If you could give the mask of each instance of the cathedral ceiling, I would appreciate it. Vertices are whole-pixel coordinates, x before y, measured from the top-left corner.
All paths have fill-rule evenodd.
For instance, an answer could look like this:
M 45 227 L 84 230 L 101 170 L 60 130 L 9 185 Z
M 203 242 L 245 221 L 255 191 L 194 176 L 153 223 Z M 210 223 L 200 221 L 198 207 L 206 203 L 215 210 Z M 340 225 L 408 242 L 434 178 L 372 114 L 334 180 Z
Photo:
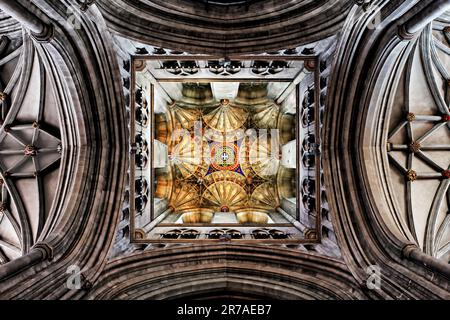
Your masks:
M 450 97 L 450 43 L 449 32 L 445 30 L 443 24 L 437 21 L 425 30 L 410 55 L 398 93 L 399 97 L 391 116 L 391 122 L 387 149 L 391 164 L 392 187 L 398 199 L 398 222 L 411 239 L 419 244 L 423 251 L 447 262 L 450 257 L 450 193 L 449 189 L 450 179 L 450 115 L 449 111 Z
M 59 174 L 59 164 L 63 147 L 61 138 L 58 111 L 55 105 L 55 94 L 50 84 L 50 78 L 44 69 L 43 62 L 37 53 L 32 41 L 26 33 L 13 34 L 1 35 L 0 46 L 0 65 L 1 71 L 0 88 L 1 126 L 0 135 L 0 186 L 1 190 L 0 205 L 0 262 L 5 263 L 28 253 L 33 245 L 41 238 L 46 222 L 52 214 L 53 201 L 58 188 Z
M 410 270 L 409 262 L 426 267 L 428 271 L 414 270 L 415 274 L 428 279 L 438 276 L 436 284 L 447 291 L 450 273 L 446 254 L 448 241 L 446 221 L 448 214 L 448 128 L 449 103 L 447 99 L 448 89 L 448 61 L 446 36 L 450 3 L 446 1 L 419 2 L 417 7 L 408 2 L 403 9 L 407 13 L 399 17 L 386 0 L 384 6 L 368 5 L 359 10 L 355 8 L 348 20 L 351 31 L 340 39 L 345 48 L 338 54 L 327 102 L 329 111 L 326 115 L 325 156 L 331 161 L 325 171 L 326 184 L 334 189 L 328 198 L 331 208 L 337 211 L 342 224 L 336 224 L 341 251 L 349 250 L 362 258 L 354 265 L 355 271 L 363 280 L 366 276 L 363 270 L 371 267 L 364 260 L 377 260 L 385 278 L 400 277 Z M 372 28 L 373 20 L 378 14 L 378 19 L 392 19 L 392 23 Z M 432 24 L 421 15 L 422 10 L 430 10 L 438 20 Z M 356 249 L 355 242 L 348 237 L 351 232 L 364 242 L 364 249 Z M 383 262 L 384 258 L 395 260 L 398 264 L 395 270 Z M 344 83 L 348 81 L 356 85 L 347 87 Z M 365 212 L 361 217 L 354 212 Z
M 136 220 L 130 223 L 131 243 L 159 242 L 164 244 L 175 239 L 194 239 L 216 241 L 227 235 L 236 240 L 249 241 L 257 239 L 283 239 L 294 246 L 302 241 L 310 243 L 319 241 L 321 218 L 311 212 L 315 203 L 322 204 L 317 195 L 302 199 L 296 177 L 298 172 L 303 182 L 314 186 L 316 180 L 306 181 L 319 173 L 308 147 L 314 142 L 314 117 L 305 116 L 320 111 L 312 106 L 308 113 L 298 112 L 296 107 L 303 98 L 306 111 L 314 99 L 313 89 L 319 70 L 317 57 L 320 52 L 327 52 L 334 42 L 334 38 L 300 47 L 275 51 L 264 55 L 230 56 L 225 59 L 209 55 L 195 55 L 131 42 L 119 37 L 115 39 L 121 49 L 130 51 L 133 68 L 137 69 L 129 81 L 136 86 L 135 108 L 131 100 L 131 113 L 135 118 L 130 127 L 136 132 L 136 159 L 131 159 L 136 185 L 130 185 L 130 199 L 136 198 L 135 202 L 125 203 L 126 208 Z M 301 165 L 301 157 L 311 162 L 310 167 Z M 304 220 L 295 222 L 301 227 L 296 227 L 291 223 L 301 218 Z M 306 142 L 301 147 L 298 137 Z M 311 193 L 321 188 L 311 188 Z M 309 90 L 308 98 L 303 93 Z M 296 124 L 304 123 L 300 129 Z M 326 85 L 322 79 L 322 88 Z M 151 129 L 154 122 L 154 133 Z
M 402 1 L 293 1 L 251 1 L 230 6 L 182 0 L 41 1 L 18 13 L 24 27 L 0 11 L 0 289 L 5 298 L 47 298 L 126 297 L 130 291 L 153 298 L 153 291 L 139 291 L 139 285 L 148 283 L 178 263 L 174 288 L 188 275 L 200 254 L 205 264 L 204 271 L 236 286 L 242 274 L 237 268 L 229 274 L 230 262 L 240 261 L 243 272 L 264 291 L 263 278 L 251 273 L 267 261 L 266 254 L 274 258 L 264 271 L 277 277 L 272 286 L 288 283 L 286 296 L 320 298 L 448 298 L 449 206 L 448 110 L 449 102 L 449 17 L 446 13 L 432 25 L 421 29 L 449 4 L 442 0 Z M 209 246 L 169 245 L 132 242 L 132 226 L 138 206 L 145 207 L 145 197 L 154 184 L 133 177 L 133 162 L 155 162 L 148 141 L 138 139 L 132 128 L 137 119 L 145 123 L 145 112 L 135 110 L 134 56 L 167 56 L 156 61 L 162 67 L 146 80 L 155 90 L 156 101 L 150 100 L 159 129 L 151 134 L 163 141 L 176 127 L 192 133 L 195 120 L 213 132 L 201 141 L 181 138 L 168 146 L 167 165 L 171 172 L 169 179 L 156 181 L 157 191 L 168 196 L 157 204 L 158 210 L 171 209 L 185 215 L 183 223 L 207 222 L 215 211 L 236 211 L 243 223 L 254 218 L 255 209 L 265 214 L 281 207 L 285 218 L 308 241 L 300 245 L 279 247 L 220 243 Z M 280 197 L 280 193 L 292 191 L 289 174 L 280 172 L 283 157 L 264 154 L 269 147 L 237 138 L 224 145 L 215 137 L 232 129 L 289 128 L 293 121 L 280 121 L 280 108 L 299 116 L 296 125 L 304 131 L 297 143 L 303 171 L 297 176 L 298 204 Z M 293 55 L 313 56 L 316 76 L 298 78 L 279 62 Z M 65 285 L 68 268 L 78 267 L 82 287 L 73 291 Z M 371 290 L 367 281 L 373 266 L 379 266 L 383 285 L 379 290 Z M 192 228 L 171 227 L 162 236 L 196 238 Z M 190 161 L 196 145 L 214 159 L 210 163 Z M 259 86 L 265 77 L 264 95 L 242 94 L 241 86 Z M 298 86 L 298 103 L 286 108 L 279 102 L 293 100 L 282 93 Z M 225 228 L 210 234 L 217 239 L 233 239 L 239 233 Z M 276 240 L 278 233 L 262 230 L 257 236 Z M 26 28 L 46 29 L 46 37 L 40 37 Z M 373 21 L 380 12 L 381 24 L 373 29 Z M 106 283 L 111 280 L 118 284 L 116 293 Z M 236 166 L 235 158 L 243 154 L 244 161 Z M 198 95 L 192 87 L 208 87 Z M 407 32 L 416 28 L 421 32 L 415 37 Z M 280 138 L 289 141 L 294 133 L 290 132 Z M 170 291 L 158 288 L 161 298 Z M 258 153 L 256 164 L 247 162 Z M 186 52 L 193 52 L 196 58 L 186 58 Z M 219 262 L 221 270 L 210 272 Z M 255 215 L 265 223 L 266 215 Z M 16 0 L 25 9 L 25 1 Z
M 97 4 L 111 29 L 120 35 L 143 43 L 147 43 L 166 48 L 174 48 L 194 53 L 212 53 L 224 55 L 243 53 L 256 53 L 284 48 L 294 47 L 301 43 L 311 43 L 328 37 L 337 33 L 344 22 L 346 14 L 354 3 L 352 0 L 314 1 L 307 0 L 295 1 L 278 0 L 274 1 L 248 1 L 244 4 L 238 0 L 235 5 L 226 6 L 214 4 L 212 0 L 209 5 L 196 0 L 171 0 L 167 1 L 155 0 L 150 1 L 130 0 L 97 0 Z M 191 47 L 192 42 L 197 44 Z
M 218 211 L 235 211 L 239 209 L 250 208 L 270 209 L 275 210 L 279 203 L 276 187 L 276 181 L 280 164 L 280 149 L 277 154 L 271 154 L 271 138 L 261 137 L 251 140 L 242 135 L 248 130 L 271 129 L 279 129 L 278 121 L 280 114 L 279 107 L 269 102 L 259 104 L 259 110 L 236 104 L 236 100 L 230 101 L 222 98 L 219 104 L 215 103 L 208 107 L 183 107 L 176 105 L 171 109 L 172 127 L 172 132 L 182 129 L 188 130 L 190 136 L 184 135 L 170 145 L 168 152 L 173 174 L 173 184 L 183 189 L 195 190 L 199 187 L 198 191 L 194 193 L 199 202 L 195 204 L 193 208 L 203 206 Z M 193 139 L 195 122 L 202 127 L 211 129 L 201 141 Z M 190 197 L 173 192 L 178 197 L 187 201 Z M 171 201 L 169 205 L 179 210 L 183 209 Z M 237 134 L 233 139 L 230 134 Z M 197 156 L 196 150 L 201 153 Z M 255 86 L 257 91 L 260 86 Z M 188 205 L 185 209 L 191 209 Z M 200 148 L 195 147 L 200 144 Z

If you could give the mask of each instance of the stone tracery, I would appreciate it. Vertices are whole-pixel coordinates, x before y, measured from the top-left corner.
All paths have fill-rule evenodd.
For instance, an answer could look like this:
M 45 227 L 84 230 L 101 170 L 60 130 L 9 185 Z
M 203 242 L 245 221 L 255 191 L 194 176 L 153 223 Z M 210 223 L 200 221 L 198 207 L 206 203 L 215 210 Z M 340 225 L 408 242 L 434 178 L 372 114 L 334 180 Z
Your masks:
M 435 37 L 442 31 L 442 27 L 435 25 L 435 31 L 430 24 L 422 34 L 416 49 L 412 51 L 405 76 L 404 103 L 404 115 L 399 124 L 393 127 L 388 138 L 388 153 L 392 163 L 405 176 L 406 186 L 405 191 L 406 195 L 398 198 L 405 203 L 404 208 L 407 224 L 414 239 L 425 252 L 433 256 L 446 259 L 449 240 L 448 227 L 448 171 L 450 164 L 450 140 L 448 140 L 449 124 L 448 120 L 450 99 L 447 95 L 449 90 L 448 85 L 449 76 L 445 66 L 448 65 L 449 56 L 443 48 L 442 42 Z M 418 86 L 425 87 L 420 94 L 420 99 L 415 98 Z M 427 194 L 428 200 L 424 198 L 423 194 Z M 420 221 L 426 221 L 425 226 Z
M 340 17 L 330 17 L 334 22 L 333 30 L 305 30 L 306 36 L 315 32 L 323 37 L 342 29 L 339 43 L 325 48 L 318 44 L 313 51 L 309 48 L 275 50 L 275 39 L 268 45 L 270 61 L 256 60 L 252 66 L 238 63 L 236 58 L 223 63 L 195 64 L 173 58 L 180 66 L 169 66 L 160 72 L 191 79 L 199 76 L 205 69 L 211 76 L 238 77 L 250 67 L 255 77 L 279 76 L 289 71 L 289 67 L 272 58 L 297 52 L 307 55 L 322 52 L 323 61 L 317 61 L 320 71 L 316 87 L 301 87 L 299 101 L 303 102 L 299 124 L 303 126 L 306 134 L 300 137 L 300 156 L 305 170 L 297 182 L 302 191 L 300 221 L 278 208 L 279 212 L 310 239 L 321 238 L 321 244 L 294 247 L 285 246 L 281 253 L 274 248 L 251 247 L 250 251 L 271 255 L 274 265 L 280 261 L 292 268 L 311 260 L 321 280 L 318 284 L 296 271 L 287 281 L 296 284 L 288 289 L 309 287 L 314 283 L 315 292 L 306 290 L 290 297 L 325 297 L 370 298 L 445 298 L 449 296 L 445 282 L 449 274 L 444 265 L 430 256 L 440 258 L 442 261 L 448 261 L 448 13 L 438 18 L 433 25 L 426 28 L 418 41 L 409 38 L 398 46 L 398 38 L 386 42 L 377 40 L 381 32 L 388 38 L 393 34 L 387 24 L 363 34 L 364 23 L 370 23 L 377 9 L 383 12 L 383 19 L 390 19 L 394 7 L 400 8 L 405 16 L 398 24 L 408 21 L 407 30 L 415 30 L 413 22 L 428 23 L 430 18 L 416 14 L 431 4 L 425 0 L 416 5 L 395 0 L 388 6 L 387 1 L 376 1 L 377 7 L 366 3 L 361 11 L 354 8 L 347 24 L 342 26 L 342 9 Z M 60 70 L 49 67 L 57 65 L 61 68 L 61 59 L 58 62 L 46 57 L 40 66 L 52 80 L 35 92 L 52 89 L 61 102 L 61 87 L 84 87 L 77 92 L 90 92 L 90 85 L 96 88 L 98 96 L 95 99 L 88 94 L 78 101 L 92 101 L 78 116 L 81 118 L 91 119 L 92 131 L 88 134 L 66 130 L 67 123 L 60 127 L 55 119 L 29 117 L 11 90 L 18 83 L 20 85 L 18 73 L 12 73 L 10 85 L 1 83 L 2 127 L 0 153 L 1 155 L 0 264 L 0 283 L 6 297 L 126 297 L 137 284 L 134 272 L 129 268 L 126 282 L 116 278 L 119 270 L 133 261 L 141 268 L 156 266 L 166 254 L 183 262 L 190 251 L 183 246 L 154 250 L 156 246 L 130 243 L 130 201 L 140 214 L 150 202 L 150 183 L 140 175 L 125 184 L 125 111 L 130 111 L 130 101 L 133 101 L 129 45 L 112 48 L 112 39 L 98 37 L 98 28 L 104 28 L 104 35 L 110 30 L 130 36 L 114 6 L 137 5 L 137 1 L 116 1 L 108 9 L 103 1 L 98 1 L 98 6 L 89 2 L 78 2 L 84 11 L 80 18 L 91 27 L 93 38 L 71 43 L 90 43 L 92 51 L 79 49 L 104 67 L 96 69 L 107 83 L 104 86 L 87 77 L 86 86 L 67 84 L 58 77 L 53 77 Z M 285 209 L 294 205 L 289 200 L 293 189 L 279 183 L 279 179 L 293 180 L 293 175 L 282 169 L 275 181 L 264 173 L 289 164 L 276 158 L 266 159 L 256 166 L 243 166 L 244 176 L 228 171 L 205 175 L 209 168 L 192 162 L 192 152 L 188 147 L 182 157 L 173 157 L 186 183 L 173 183 L 172 172 L 157 177 L 155 194 L 162 199 L 156 205 L 170 212 L 177 209 L 183 214 L 184 223 L 210 222 L 211 211 L 201 207 L 194 212 L 203 195 L 221 211 L 236 210 L 240 221 L 259 220 L 265 217 L 259 211 L 242 208 L 239 199 L 250 199 L 253 206 L 263 212 L 279 200 Z M 98 190 L 92 184 L 87 189 L 98 191 L 88 200 L 79 202 L 84 215 L 72 208 L 77 201 L 68 201 L 67 216 L 62 209 L 63 198 L 56 194 L 55 216 L 39 211 L 39 219 L 30 223 L 29 204 L 31 198 L 18 194 L 23 187 L 21 180 L 40 182 L 40 179 L 56 179 L 60 160 L 65 164 L 60 170 L 77 167 L 67 159 L 73 157 L 72 146 L 78 149 L 78 138 L 89 137 L 89 142 L 80 143 L 81 161 L 76 163 L 83 168 L 89 167 Z M 417 61 L 422 60 L 427 85 L 432 94 L 425 100 L 429 110 L 410 104 L 408 108 L 390 108 L 389 104 L 375 103 L 365 110 L 367 101 L 378 94 L 367 93 L 361 84 L 365 83 L 371 88 L 373 77 L 383 82 L 397 64 L 385 66 L 385 73 L 375 74 L 392 57 L 384 49 L 394 55 L 405 49 L 404 61 L 410 59 L 411 65 L 400 69 L 410 73 L 412 65 L 417 68 Z M 83 275 L 83 291 L 70 292 L 63 286 L 56 288 L 49 282 L 38 291 L 24 289 L 45 281 L 45 275 L 34 274 L 31 267 L 25 265 L 23 272 L 20 256 L 54 270 L 54 283 L 63 283 L 65 264 L 80 263 L 89 265 L 89 254 L 82 247 L 86 244 L 92 248 L 114 248 L 109 255 L 113 258 Z M 11 37 L 15 49 L 0 57 L 0 63 L 17 63 L 26 70 L 39 65 L 30 63 L 35 44 L 40 57 L 45 50 L 63 51 L 59 46 L 70 37 L 75 37 L 75 33 L 60 31 L 68 26 L 56 24 L 53 42 L 42 46 L 24 32 L 23 45 L 9 34 L 22 37 L 22 29 L 17 24 L 8 24 L 8 37 Z M 378 195 L 391 195 L 403 203 L 400 185 L 416 191 L 437 189 L 431 210 L 424 210 L 424 205 L 413 201 L 406 204 L 406 215 L 402 215 L 402 205 L 394 205 L 395 210 L 387 210 L 371 190 L 380 184 L 379 177 L 387 177 L 394 181 L 383 182 L 383 187 L 390 183 L 396 186 L 388 192 L 384 188 Z M 247 116 L 258 127 L 270 129 L 282 123 L 284 128 L 279 141 L 289 143 L 292 134 L 292 119 L 280 116 L 286 106 L 273 103 L 256 108 Z M 233 228 L 210 229 L 206 236 L 223 241 L 216 249 L 222 260 L 240 253 L 241 247 L 231 245 L 233 239 L 242 239 L 248 236 Z M 205 117 L 206 114 L 173 103 L 178 100 L 163 94 L 157 97 L 172 107 L 171 117 L 179 123 L 179 127 L 193 131 L 194 122 Z M 130 144 L 131 154 L 141 168 L 151 168 L 152 155 L 149 142 L 139 135 L 130 137 L 136 144 Z M 371 292 L 364 287 L 364 268 L 368 263 L 381 263 L 385 286 L 380 292 Z M 389 119 L 390 135 L 386 131 L 382 134 L 367 123 L 356 125 L 361 114 L 372 114 L 360 110 L 380 112 L 380 105 L 390 111 L 375 119 Z M 174 39 L 154 43 L 160 47 L 171 41 L 180 45 L 178 50 L 159 49 L 147 45 L 134 46 L 131 55 L 144 53 L 183 55 L 192 45 L 181 44 Z M 251 237 L 269 242 L 288 238 L 290 233 L 276 228 L 261 227 L 253 229 Z M 73 209 L 73 218 L 86 223 L 75 224 L 77 232 L 67 232 L 69 229 L 58 229 L 71 239 L 65 242 L 54 241 L 55 233 L 52 232 L 59 221 L 69 220 Z M 201 237 L 196 229 L 168 227 L 162 237 L 182 239 L 187 241 Z M 151 128 L 151 100 L 136 99 L 141 107 L 135 117 L 145 130 Z M 368 165 L 372 158 L 362 157 L 360 152 L 371 150 L 386 156 L 378 164 L 390 171 L 382 175 Z M 359 128 L 368 128 L 386 139 L 374 147 L 360 136 Z M 113 255 L 116 247 L 112 246 L 113 231 L 120 206 L 116 200 L 124 193 L 126 198 L 114 246 L 123 247 Z M 219 128 L 221 124 L 235 122 L 238 128 L 249 121 L 245 116 L 223 117 L 209 127 Z M 73 251 L 73 256 L 50 263 L 46 258 L 64 256 L 62 249 L 69 247 L 72 240 L 84 242 Z M 403 234 L 397 234 L 391 224 L 383 222 L 389 212 L 407 223 L 399 222 L 404 227 Z M 163 128 L 168 125 L 167 119 L 155 117 L 158 124 L 156 134 L 165 143 L 171 134 Z M 404 84 L 400 78 L 402 72 L 391 73 L 400 86 L 394 86 L 385 99 L 397 102 L 402 94 L 393 92 Z M 228 52 L 230 47 L 215 46 L 213 40 L 206 43 L 197 50 L 211 52 Z M 167 297 L 178 293 L 152 287 L 152 292 L 141 292 L 142 296 Z M 18 236 L 14 244 L 1 238 L 6 226 Z M 105 160 L 113 154 L 116 164 L 110 164 L 110 170 L 116 172 L 117 181 L 108 174 L 108 169 L 96 167 L 111 162 Z M 363 62 L 359 50 L 371 57 L 379 65 L 367 68 L 371 62 Z M 39 17 L 39 10 L 46 10 L 48 17 L 59 11 L 37 4 L 36 14 Z M 217 153 L 223 164 L 232 157 L 232 151 Z M 140 30 L 137 38 L 144 42 L 154 33 Z M 245 192 L 224 191 L 231 181 Z M 336 279 L 353 290 L 344 292 L 334 286 Z M 226 272 L 222 274 L 223 283 L 240 276 Z M 117 290 L 108 291 L 105 281 L 117 281 Z M 223 190 L 218 193 L 204 188 L 210 178 L 213 188 Z M 244 42 L 237 42 L 236 53 L 247 50 Z M 208 256 L 211 253 L 204 246 L 192 249 Z M 80 69 L 63 69 L 67 74 L 83 74 Z M 137 197 L 131 196 L 126 186 L 133 186 L 137 190 Z M 106 249 L 95 249 L 93 254 L 106 257 Z M 0 50 L 8 50 L 9 42 L 3 37 Z M 17 272 L 30 281 L 26 284 L 14 276 Z M 7 159 L 14 156 L 22 158 L 15 165 Z M 174 284 L 182 282 L 180 274 L 175 272 Z M 238 96 L 235 101 L 248 102 L 248 96 Z M 252 154 L 252 145 L 238 149 Z M 249 261 L 242 261 L 245 271 L 253 265 Z M 358 159 L 355 162 L 347 151 L 352 149 Z M 89 17 L 96 17 L 97 27 L 90 24 Z M 249 290 L 230 281 L 230 287 Z M 45 106 L 57 106 L 55 101 L 47 100 Z M 214 132 L 207 138 L 217 142 L 218 139 Z M 120 60 L 117 67 L 112 57 L 115 53 Z M 369 48 L 374 43 L 382 43 L 382 48 Z M 362 44 L 358 39 L 368 37 L 372 40 Z M 157 274 L 149 271 L 145 282 Z M 146 13 L 143 11 L 138 20 L 146 20 Z M 45 230 L 40 239 L 35 230 Z M 99 137 L 107 137 L 106 148 Z M 420 91 L 412 85 L 411 95 Z M 93 200 L 103 205 L 90 207 Z M 350 1 L 338 9 L 350 8 Z M 48 208 L 52 197 L 44 198 Z M 307 43 L 302 36 L 294 41 Z M 47 189 L 42 193 L 45 197 L 52 193 Z M 319 229 L 309 228 L 319 221 Z M 262 279 L 255 277 L 258 289 Z M 389 167 L 388 154 L 394 159 Z M 100 52 L 101 60 L 91 52 Z M 67 113 L 61 119 L 66 122 L 69 117 Z M 410 75 L 412 84 L 418 79 Z M 274 192 L 274 183 L 281 186 Z M 145 230 L 137 232 L 143 238 Z M 357 78 L 362 69 L 364 77 Z M 203 97 L 207 103 L 212 96 Z M 249 252 L 249 260 L 256 258 Z M 81 235 L 75 240 L 70 235 Z M 310 60 L 305 64 L 309 66 L 314 63 Z M 360 249 L 363 242 L 368 248 Z M 52 173 L 42 169 L 55 169 Z M 445 1 L 435 1 L 443 6 Z M 17 90 L 25 95 L 26 90 Z M 93 115 L 85 110 L 94 110 Z M 317 169 L 318 177 L 312 174 Z M 370 184 L 364 179 L 369 176 Z M 105 17 L 108 27 L 102 21 Z M 163 198 L 171 199 L 169 204 Z M 210 272 L 209 265 L 204 270 Z

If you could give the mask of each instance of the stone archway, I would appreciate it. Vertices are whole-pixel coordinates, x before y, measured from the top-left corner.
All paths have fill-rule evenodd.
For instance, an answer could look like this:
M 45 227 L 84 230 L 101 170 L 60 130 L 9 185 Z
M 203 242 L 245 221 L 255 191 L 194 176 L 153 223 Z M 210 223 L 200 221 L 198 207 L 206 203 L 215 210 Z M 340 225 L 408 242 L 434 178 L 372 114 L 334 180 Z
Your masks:
M 262 297 L 270 299 L 363 299 L 367 296 L 352 279 L 351 275 L 340 261 L 313 254 L 300 254 L 286 249 L 244 245 L 198 245 L 189 247 L 177 247 L 169 249 L 151 251 L 114 260 L 109 263 L 96 283 L 88 292 L 78 294 L 79 298 L 92 299 L 170 299 L 185 298 L 197 296 L 207 298 L 209 294 L 217 297 L 231 293 L 253 297 Z

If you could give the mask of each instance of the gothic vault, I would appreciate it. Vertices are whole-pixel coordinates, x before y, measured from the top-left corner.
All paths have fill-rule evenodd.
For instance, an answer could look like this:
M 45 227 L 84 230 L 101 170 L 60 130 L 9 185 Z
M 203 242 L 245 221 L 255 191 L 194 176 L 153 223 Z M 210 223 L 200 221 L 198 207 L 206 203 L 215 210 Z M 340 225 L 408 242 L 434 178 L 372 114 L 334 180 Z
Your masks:
M 203 1 L 197 0 L 0 0 L 0 299 L 144 299 L 211 298 L 380 300 L 393 299 L 450 299 L 450 0 L 270 0 Z

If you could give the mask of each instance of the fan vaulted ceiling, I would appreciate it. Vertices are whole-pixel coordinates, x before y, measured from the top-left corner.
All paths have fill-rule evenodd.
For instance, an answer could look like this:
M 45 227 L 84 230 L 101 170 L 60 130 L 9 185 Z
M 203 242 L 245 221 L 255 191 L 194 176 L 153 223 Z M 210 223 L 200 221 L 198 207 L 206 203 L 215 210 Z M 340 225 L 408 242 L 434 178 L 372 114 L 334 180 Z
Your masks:
M 94 1 L 0 0 L 0 24 L 0 298 L 161 298 L 198 296 L 198 290 L 218 290 L 288 298 L 345 299 L 412 299 L 449 298 L 449 156 L 449 24 L 449 0 L 304 1 L 248 1 L 227 5 L 222 1 L 172 0 L 98 0 Z M 236 129 L 247 130 L 278 128 L 281 154 L 268 154 L 269 146 L 241 135 L 224 143 L 215 136 Z M 178 128 L 188 133 L 169 143 L 169 133 Z M 195 122 L 205 130 L 203 138 L 195 141 Z M 67 284 L 73 269 L 80 286 Z M 370 283 L 375 273 L 381 283 Z M 196 146 L 206 152 L 195 155 Z
M 233 56 L 226 59 L 215 56 L 199 55 L 130 43 L 117 38 L 121 46 L 133 45 L 136 49 L 132 64 L 136 70 L 132 82 L 136 87 L 131 112 L 135 119 L 130 126 L 136 133 L 136 157 L 132 163 L 132 179 L 136 179 L 136 185 L 130 185 L 130 199 L 136 198 L 135 202 L 130 201 L 130 213 L 136 220 L 131 223 L 131 242 L 161 242 L 192 239 L 214 241 L 231 234 L 231 240 L 248 241 L 267 238 L 271 241 L 285 239 L 284 243 L 298 244 L 303 241 L 316 242 L 321 218 L 316 216 L 310 220 L 302 212 L 311 210 L 320 197 L 305 198 L 303 205 L 298 180 L 314 185 L 308 178 L 319 174 L 308 146 L 314 142 L 314 136 L 308 132 L 320 129 L 313 126 L 315 109 L 302 113 L 297 110 L 301 98 L 300 87 L 309 88 L 310 94 L 303 103 L 306 109 L 312 102 L 315 77 L 319 71 L 316 59 L 317 53 L 327 49 L 333 39 L 303 47 L 281 50 L 258 56 Z M 306 139 L 301 151 L 300 139 Z M 301 155 L 305 164 L 300 166 Z M 301 131 L 297 126 L 303 123 Z

